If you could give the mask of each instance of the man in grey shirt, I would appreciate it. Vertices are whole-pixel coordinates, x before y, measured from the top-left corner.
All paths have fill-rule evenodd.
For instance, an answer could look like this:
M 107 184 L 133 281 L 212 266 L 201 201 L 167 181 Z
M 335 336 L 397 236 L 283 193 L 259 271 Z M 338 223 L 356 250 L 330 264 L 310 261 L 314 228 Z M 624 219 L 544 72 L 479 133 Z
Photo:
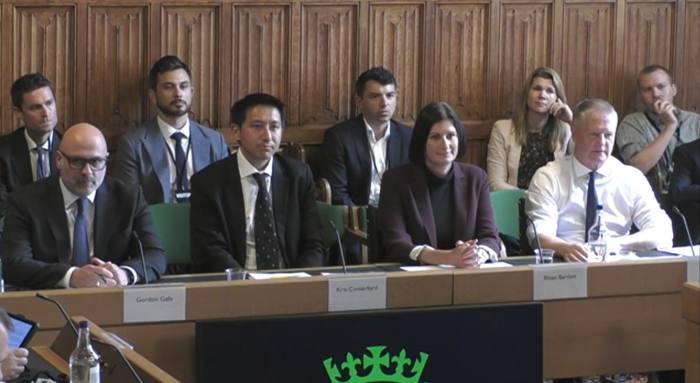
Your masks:
M 695 113 L 681 110 L 673 104 L 673 100 L 677 93 L 677 89 L 668 70 L 661 65 L 650 65 L 642 69 L 638 77 L 638 87 L 641 99 L 644 105 L 644 110 L 627 115 L 620 124 L 616 140 L 620 155 L 625 162 L 641 170 L 647 177 L 657 197 L 662 204 L 668 191 L 669 179 L 672 169 L 672 156 L 677 146 L 690 142 L 700 137 L 700 115 Z

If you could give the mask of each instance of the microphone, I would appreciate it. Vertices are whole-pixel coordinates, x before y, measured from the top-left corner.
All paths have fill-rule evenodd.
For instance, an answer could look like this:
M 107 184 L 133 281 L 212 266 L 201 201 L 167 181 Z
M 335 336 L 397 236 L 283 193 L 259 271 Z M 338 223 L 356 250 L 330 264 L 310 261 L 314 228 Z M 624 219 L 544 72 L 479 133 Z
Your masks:
M 541 264 L 542 260 L 542 250 L 541 246 L 534 222 L 529 215 L 525 214 L 525 217 L 527 221 L 531 226 L 533 229 L 534 234 L 535 238 L 535 242 L 539 256 L 539 260 Z
M 141 261 L 144 280 L 144 282 L 147 286 L 149 283 L 145 259 L 142 242 L 136 230 L 135 229 L 132 233 L 133 237 L 135 240 L 138 246 L 140 259 Z
M 346 275 L 348 273 L 343 248 L 340 237 L 339 232 L 336 227 L 333 221 L 334 220 L 329 220 L 329 223 L 334 231 L 335 235 L 336 235 L 336 239 L 340 254 L 341 263 L 342 265 L 343 271 Z
M 680 216 L 683 222 L 686 235 L 690 245 L 691 251 L 692 256 L 696 256 L 694 248 L 694 245 L 691 233 L 685 216 L 676 205 L 672 205 L 672 210 L 679 216 Z
M 91 341 L 95 343 L 109 348 L 114 350 L 120 357 L 124 363 L 130 371 L 136 382 L 144 383 L 129 361 L 117 347 L 109 343 L 93 337 L 91 337 Z M 74 332 L 77 339 L 78 335 L 78 330 L 63 306 L 60 302 L 41 293 L 37 292 L 35 296 L 41 299 L 52 303 L 58 307 L 63 316 L 66 321 L 70 326 Z
M 37 292 L 35 296 L 41 299 L 52 303 L 58 307 L 66 321 L 70 326 L 77 337 L 78 335 L 78 330 L 77 328 L 65 310 L 62 304 L 56 300 L 45 295 L 41 293 Z

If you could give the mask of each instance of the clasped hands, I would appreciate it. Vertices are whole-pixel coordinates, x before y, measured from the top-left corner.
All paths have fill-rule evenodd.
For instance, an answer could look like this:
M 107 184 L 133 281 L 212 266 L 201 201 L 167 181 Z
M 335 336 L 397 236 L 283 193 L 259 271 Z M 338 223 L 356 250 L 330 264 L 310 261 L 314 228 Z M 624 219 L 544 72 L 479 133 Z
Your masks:
M 125 270 L 121 268 L 117 265 L 111 262 L 106 262 L 96 257 L 92 257 L 90 263 L 75 270 L 72 274 L 70 280 L 70 287 L 80 288 L 83 287 L 107 287 L 124 286 L 128 284 L 128 278 Z

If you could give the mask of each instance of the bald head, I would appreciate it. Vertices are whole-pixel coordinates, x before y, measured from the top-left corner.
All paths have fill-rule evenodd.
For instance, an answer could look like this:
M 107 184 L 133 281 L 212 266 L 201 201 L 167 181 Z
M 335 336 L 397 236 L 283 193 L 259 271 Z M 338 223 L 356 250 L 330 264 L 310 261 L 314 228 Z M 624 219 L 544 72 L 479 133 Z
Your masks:
M 65 133 L 61 142 L 59 149 L 56 154 L 56 163 L 63 183 L 71 192 L 79 196 L 86 196 L 92 193 L 100 186 L 104 179 L 107 156 L 108 156 L 106 141 L 100 130 L 94 126 L 86 123 L 80 123 L 70 127 Z
M 64 152 L 79 148 L 85 148 L 90 147 L 101 151 L 102 155 L 106 155 L 107 151 L 107 147 L 105 139 L 103 135 L 99 129 L 92 125 L 87 123 L 79 123 L 72 126 L 65 132 L 60 145 L 60 150 Z

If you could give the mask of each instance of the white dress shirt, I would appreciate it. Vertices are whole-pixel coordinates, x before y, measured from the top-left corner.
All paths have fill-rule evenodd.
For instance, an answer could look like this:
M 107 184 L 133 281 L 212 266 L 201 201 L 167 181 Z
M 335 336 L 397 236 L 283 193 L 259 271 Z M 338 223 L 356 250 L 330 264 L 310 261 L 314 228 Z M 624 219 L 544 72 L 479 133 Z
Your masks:
M 50 161 L 50 156 L 52 155 L 50 151 L 52 136 L 53 138 L 53 132 L 50 134 L 48 139 L 41 145 L 37 145 L 33 139 L 29 135 L 25 127 L 24 133 L 25 139 L 27 143 L 29 154 L 33 181 L 37 181 L 37 168 L 38 154 L 35 148 L 40 147 L 46 149 L 46 154 L 44 157 L 44 169 L 46 169 L 47 176 L 51 176 Z
M 242 190 L 246 222 L 246 255 L 245 268 L 249 270 L 257 270 L 255 243 L 255 219 L 254 214 L 258 191 L 258 184 L 252 174 L 261 173 L 265 174 L 266 186 L 267 192 L 270 193 L 270 189 L 274 157 L 270 159 L 267 165 L 263 170 L 259 171 L 246 159 L 241 150 L 238 150 L 236 154 Z
M 384 135 L 381 139 L 376 139 L 374 131 L 366 120 L 363 117 L 369 144 L 369 151 L 372 169 L 371 170 L 371 176 L 369 200 L 369 205 L 378 206 L 380 192 L 381 180 L 382 177 L 387 168 L 386 154 L 387 150 L 388 139 L 390 135 L 390 126 L 391 122 L 389 121 Z
M 170 136 L 175 133 L 179 132 L 185 135 L 186 139 L 181 140 L 181 146 L 186 158 L 186 165 L 187 179 L 190 179 L 194 171 L 193 164 L 192 146 L 190 144 L 190 125 L 189 118 L 181 129 L 176 129 L 165 122 L 157 115 L 156 120 L 166 144 L 169 152 L 168 157 L 168 161 L 170 172 L 170 183 L 173 194 L 176 190 L 176 183 L 177 171 L 175 163 L 175 140 Z
M 660 207 L 646 178 L 638 169 L 623 164 L 614 157 L 609 157 L 596 172 L 595 184 L 599 203 L 603 205 L 602 217 L 610 233 L 609 247 L 614 251 L 619 248 L 642 251 L 672 246 L 673 233 L 670 219 Z M 568 156 L 563 159 L 554 161 L 539 169 L 533 177 L 527 193 L 527 212 L 534 222 L 539 235 L 549 235 L 566 241 L 584 243 L 586 203 L 589 175 L 590 171 L 573 156 Z M 632 224 L 636 225 L 640 232 L 629 235 Z M 534 239 L 533 231 L 529 226 L 528 233 L 529 239 Z

